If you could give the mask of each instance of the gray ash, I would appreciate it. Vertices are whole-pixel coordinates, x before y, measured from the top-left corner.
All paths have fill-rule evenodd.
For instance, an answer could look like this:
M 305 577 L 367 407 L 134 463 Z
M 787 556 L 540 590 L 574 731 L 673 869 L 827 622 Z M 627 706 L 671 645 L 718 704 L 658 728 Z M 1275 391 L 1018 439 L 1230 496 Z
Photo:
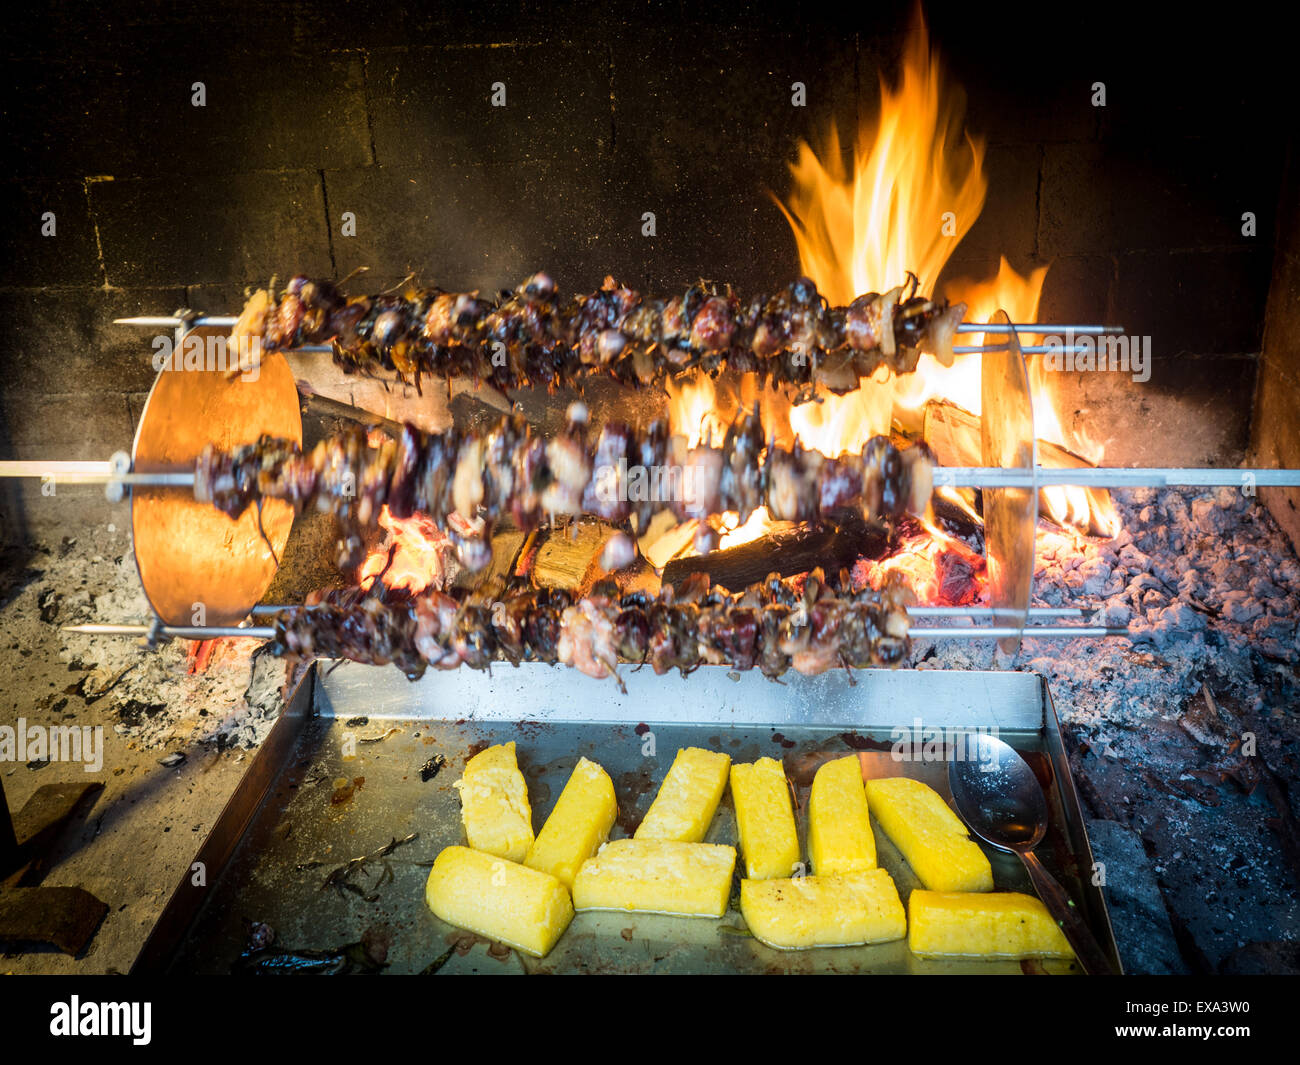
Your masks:
M 0 665 L 19 676 L 24 661 L 61 662 L 57 691 L 81 701 L 116 732 L 143 750 L 192 743 L 247 750 L 259 744 L 280 712 L 284 661 L 258 652 L 258 643 L 248 640 L 220 640 L 203 670 L 190 673 L 192 641 L 174 640 L 151 650 L 132 638 L 64 633 L 61 626 L 83 623 L 141 623 L 152 615 L 140 584 L 126 533 L 111 526 L 56 545 L 34 548 L 21 565 L 6 570 L 0 619 L 11 640 L 0 651 Z M 55 713 L 53 704 L 41 709 Z
M 1296 940 L 1300 871 L 1283 838 L 1298 812 L 1300 770 L 1300 560 L 1266 509 L 1236 489 L 1140 489 L 1115 494 L 1123 531 L 1105 543 L 1040 526 L 1034 605 L 1096 607 L 1101 624 L 1129 627 L 1133 639 L 1026 640 L 1016 660 L 1002 660 L 991 641 L 918 641 L 913 658 L 919 668 L 1016 668 L 1046 677 L 1062 724 L 1080 797 L 1093 815 L 1136 831 L 1151 862 L 1188 970 L 1232 971 L 1242 957 L 1289 957 L 1267 946 Z

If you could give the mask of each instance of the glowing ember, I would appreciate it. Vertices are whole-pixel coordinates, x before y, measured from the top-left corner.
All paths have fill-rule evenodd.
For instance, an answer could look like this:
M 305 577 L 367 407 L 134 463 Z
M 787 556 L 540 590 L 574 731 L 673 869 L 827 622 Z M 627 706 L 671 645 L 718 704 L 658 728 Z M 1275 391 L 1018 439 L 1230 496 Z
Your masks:
M 206 672 L 209 665 L 215 658 L 221 657 L 221 647 L 230 641 L 222 638 L 210 639 L 191 642 L 186 658 L 186 672 L 191 675 L 202 674 Z
M 883 560 L 860 559 L 853 571 L 854 586 L 880 589 L 891 574 L 900 574 L 918 602 L 927 605 L 965 606 L 985 601 L 987 576 L 985 559 L 963 543 L 927 522 L 921 522 L 919 530 L 905 539 L 899 550 Z
M 416 593 L 429 586 L 442 587 L 446 576 L 446 556 L 452 549 L 450 542 L 427 515 L 415 514 L 406 519 L 393 518 L 386 504 L 380 512 L 379 523 L 385 532 L 385 539 L 365 559 L 358 573 L 358 584 L 367 590 L 378 576 L 388 588 L 406 590 Z

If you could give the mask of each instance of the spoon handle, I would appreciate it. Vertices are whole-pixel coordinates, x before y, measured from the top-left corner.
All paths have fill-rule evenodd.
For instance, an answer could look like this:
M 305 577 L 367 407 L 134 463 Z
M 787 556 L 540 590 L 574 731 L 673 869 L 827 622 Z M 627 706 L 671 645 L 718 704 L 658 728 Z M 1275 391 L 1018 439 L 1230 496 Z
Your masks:
M 1031 849 L 1018 852 L 1039 896 L 1055 918 L 1075 952 L 1077 960 L 1088 975 L 1114 975 L 1114 969 L 1087 925 L 1075 903 L 1056 879 L 1045 869 Z

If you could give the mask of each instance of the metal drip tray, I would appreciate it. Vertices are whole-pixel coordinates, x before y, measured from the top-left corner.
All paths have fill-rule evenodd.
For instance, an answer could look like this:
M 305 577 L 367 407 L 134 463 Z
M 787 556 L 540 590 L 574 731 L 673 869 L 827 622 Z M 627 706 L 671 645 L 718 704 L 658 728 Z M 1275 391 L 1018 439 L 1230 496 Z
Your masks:
M 614 838 L 634 832 L 679 746 L 719 748 L 739 763 L 767 755 L 783 760 L 798 801 L 801 838 L 812 775 L 826 759 L 857 752 L 867 776 L 910 775 L 947 794 L 945 740 L 960 740 L 947 730 L 992 729 L 1027 756 L 1047 791 L 1052 822 L 1040 856 L 1077 900 L 1112 962 L 1118 960 L 1103 897 L 1090 882 L 1092 859 L 1047 685 L 1033 674 L 936 671 L 862 671 L 852 686 L 843 672 L 773 684 L 757 673 L 733 674 L 706 666 L 687 678 L 627 672 L 625 695 L 613 684 L 543 665 L 431 673 L 413 685 L 392 669 L 322 663 L 307 676 L 197 857 L 206 866 L 206 887 L 184 879 L 137 962 L 138 971 L 229 972 L 246 968 L 250 925 L 264 924 L 275 930 L 275 949 L 333 956 L 344 946 L 379 937 L 387 941 L 386 972 L 420 973 L 451 950 L 439 972 L 1075 972 L 1075 964 L 922 960 L 911 955 L 904 941 L 868 947 L 788 952 L 768 948 L 747 934 L 736 903 L 720 921 L 613 913 L 580 913 L 548 957 L 534 960 L 447 926 L 426 909 L 423 886 L 433 859 L 443 847 L 464 842 L 455 782 L 470 755 L 488 745 L 513 740 L 529 787 L 535 829 L 541 827 L 580 755 L 600 762 L 613 778 L 620 808 Z M 905 900 L 918 881 L 885 836 L 877 830 L 879 857 Z M 997 889 L 1032 891 L 1015 856 L 990 852 Z M 735 819 L 728 793 L 706 840 L 735 844 Z M 344 874 L 345 863 L 412 834 L 417 838 Z M 421 767 L 438 754 L 447 760 L 435 777 L 422 781 Z

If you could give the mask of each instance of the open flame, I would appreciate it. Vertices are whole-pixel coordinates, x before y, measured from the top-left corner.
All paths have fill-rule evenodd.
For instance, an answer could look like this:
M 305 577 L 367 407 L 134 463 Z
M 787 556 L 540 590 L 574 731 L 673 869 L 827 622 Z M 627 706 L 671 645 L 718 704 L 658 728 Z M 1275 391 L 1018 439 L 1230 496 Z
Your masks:
M 860 127 L 851 174 L 843 166 L 837 132 L 832 129 L 827 149 L 820 158 L 807 143 L 800 146 L 799 159 L 791 168 L 795 183 L 787 205 L 780 205 L 794 232 L 803 269 L 834 304 L 846 304 L 861 293 L 884 290 L 903 281 L 908 271 L 916 272 L 924 293 L 931 293 L 943 267 L 982 209 L 988 187 L 982 171 L 984 143 L 962 132 L 963 93 L 945 86 L 923 22 L 906 46 L 901 83 L 896 90 L 882 81 L 882 101 L 878 122 Z
M 860 453 L 865 443 L 874 435 L 888 435 L 892 418 L 893 392 L 889 382 L 873 380 L 868 386 L 840 395 L 829 393 L 818 397 L 818 401 L 805 403 L 788 409 L 787 416 L 791 431 L 798 436 L 802 445 L 816 450 L 829 457 L 836 457 L 849 452 Z
M 450 541 L 427 515 L 417 513 L 406 519 L 394 518 L 385 504 L 379 514 L 379 524 L 385 533 L 384 539 L 364 560 L 358 572 L 358 583 L 365 590 L 379 577 L 388 588 L 418 593 L 429 586 L 441 587 L 445 581 L 447 553 L 451 550 Z
M 984 143 L 962 130 L 963 94 L 946 86 L 923 21 L 918 15 L 918 26 L 906 48 L 901 82 L 896 89 L 882 82 L 882 103 L 878 124 L 860 128 L 852 173 L 846 173 L 834 131 L 823 160 L 805 143 L 792 169 L 794 188 L 783 210 L 794 231 L 803 269 L 834 302 L 845 303 L 866 291 L 882 291 L 915 270 L 923 294 L 934 294 L 942 268 L 982 210 L 988 187 L 982 170 Z M 893 383 L 894 409 L 917 412 L 931 398 L 947 399 L 975 414 L 980 414 L 980 356 L 959 356 L 949 368 L 924 354 L 914 373 Z M 992 281 L 947 283 L 943 296 L 968 303 L 967 321 L 987 321 L 997 309 L 1004 309 L 1014 321 L 1035 321 L 1047 266 L 1022 277 L 1003 259 Z M 1054 488 L 1043 491 L 1047 515 L 1060 524 L 1115 535 L 1119 518 L 1107 492 L 1075 488 Z M 1028 360 L 1038 439 L 1057 444 L 1091 462 L 1100 462 L 1104 448 L 1065 429 L 1041 357 Z M 853 433 L 854 419 L 846 418 L 847 430 L 829 445 L 841 451 L 859 451 L 868 429 Z M 1066 458 L 1039 457 L 1045 466 L 1066 464 Z M 979 334 L 966 334 L 976 344 Z
M 862 293 L 885 291 L 915 271 L 923 295 L 935 295 L 941 271 L 982 210 L 989 186 L 983 171 L 984 143 L 963 130 L 964 93 L 946 83 L 921 17 L 906 47 L 898 86 L 882 82 L 880 114 L 859 128 L 851 167 L 845 166 L 838 136 L 833 129 L 822 154 L 803 143 L 792 169 L 793 186 L 786 203 L 777 202 L 793 230 L 803 270 L 833 304 L 846 304 Z M 779 440 L 785 427 L 804 444 L 830 455 L 859 452 L 870 436 L 887 431 L 896 419 L 913 424 L 929 400 L 945 399 L 976 415 L 980 414 L 981 368 L 979 355 L 958 356 L 951 368 L 924 354 L 915 373 L 895 380 L 874 380 L 858 391 L 772 412 L 771 405 L 782 402 L 763 395 L 764 412 Z M 1002 308 L 1016 321 L 1035 321 L 1047 266 L 1021 277 L 1004 258 L 994 279 L 978 282 L 946 282 L 942 296 L 968 302 L 967 321 L 985 321 Z M 1042 492 L 1046 515 L 1067 528 L 1114 535 L 1119 527 L 1117 513 L 1106 491 L 1053 487 Z M 674 430 L 697 442 L 711 432 L 717 441 L 735 407 L 720 411 L 713 383 L 703 379 L 670 389 L 670 420 Z M 1041 357 L 1028 358 L 1038 438 L 1092 462 L 1101 461 L 1103 448 L 1065 426 Z M 765 533 L 766 522 L 754 519 L 722 541 L 727 546 Z M 1060 449 L 1047 448 L 1039 461 L 1046 466 L 1071 464 Z M 952 549 L 941 532 L 938 549 Z M 979 334 L 965 334 L 973 345 L 980 342 Z M 929 552 L 919 545 L 908 557 Z
M 834 133 L 822 161 L 806 143 L 792 169 L 794 187 L 784 211 L 794 231 L 803 269 L 834 302 L 846 302 L 866 291 L 882 291 L 915 270 L 923 294 L 934 294 L 944 265 L 982 210 L 988 188 L 983 169 L 983 142 L 962 130 L 963 93 L 946 86 L 922 18 L 905 51 L 901 83 L 895 88 L 884 83 L 878 124 L 860 128 L 852 173 L 845 172 Z M 1000 308 L 1017 321 L 1035 321 L 1047 266 L 1021 277 L 1003 258 L 996 276 L 987 282 L 948 282 L 942 295 L 968 303 L 967 320 L 986 321 Z M 960 356 L 950 368 L 923 354 L 915 372 L 894 383 L 894 407 L 916 411 L 932 398 L 948 399 L 974 414 L 980 414 L 980 356 Z M 1107 494 L 1063 487 L 1044 492 L 1049 516 L 1060 523 L 1116 532 L 1115 513 Z M 1099 461 L 1102 449 L 1065 431 L 1041 359 L 1029 358 L 1038 438 L 1060 445 L 1090 461 Z M 840 451 L 860 450 L 861 440 L 846 432 L 836 442 Z
M 671 431 L 686 438 L 689 447 L 694 447 L 711 438 L 715 446 L 720 445 L 727 429 L 727 418 L 719 408 L 719 400 L 713 380 L 705 374 L 698 374 L 676 381 L 670 378 L 665 381 Z

